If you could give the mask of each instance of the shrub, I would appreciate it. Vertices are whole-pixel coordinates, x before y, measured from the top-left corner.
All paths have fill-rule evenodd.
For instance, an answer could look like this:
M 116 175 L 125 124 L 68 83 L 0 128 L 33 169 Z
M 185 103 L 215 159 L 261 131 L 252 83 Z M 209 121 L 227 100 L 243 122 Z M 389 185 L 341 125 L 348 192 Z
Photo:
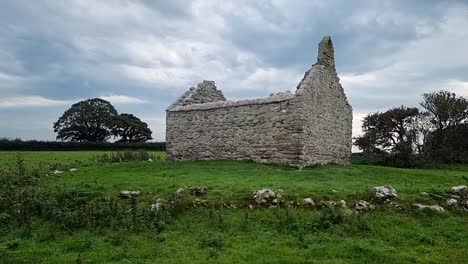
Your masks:
M 323 229 L 327 229 L 333 226 L 334 225 L 340 224 L 344 222 L 344 218 L 343 213 L 340 209 L 333 206 L 326 206 L 325 208 L 321 210 L 321 213 L 319 219 L 318 217 L 318 221 L 312 224 L 313 228 L 318 230 Z
M 208 236 L 201 240 L 200 243 L 201 248 L 210 248 L 218 250 L 220 250 L 224 247 L 223 238 L 222 236 L 218 234 L 210 233 Z
M 132 161 L 145 161 L 152 160 L 156 159 L 155 155 L 143 150 L 135 151 L 126 150 L 128 151 L 123 151 L 109 153 L 105 153 L 99 156 L 94 156 L 94 159 L 98 161 L 98 162 L 107 163 L 114 163 Z

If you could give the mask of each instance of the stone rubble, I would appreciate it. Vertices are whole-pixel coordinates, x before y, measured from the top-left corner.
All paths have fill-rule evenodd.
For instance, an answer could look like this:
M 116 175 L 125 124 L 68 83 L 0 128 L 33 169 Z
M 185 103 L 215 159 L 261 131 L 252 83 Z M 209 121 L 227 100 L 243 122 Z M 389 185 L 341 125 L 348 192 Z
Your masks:
M 443 212 L 445 211 L 444 208 L 438 205 L 425 205 L 417 203 L 414 203 L 413 206 L 417 208 L 422 210 L 423 209 L 429 209 L 434 211 Z
M 155 203 L 150 205 L 150 211 L 156 211 L 156 212 L 160 211 L 163 207 L 164 204 L 159 202 L 157 202 Z
M 184 191 L 185 193 L 185 189 L 184 188 L 180 188 L 176 190 L 175 193 L 177 195 L 179 195 L 183 193 Z
M 375 206 L 366 201 L 362 200 L 360 200 L 360 201 L 356 203 L 355 208 L 356 210 L 361 211 L 366 211 L 375 209 Z
M 120 192 L 120 195 L 125 198 L 136 197 L 140 195 L 140 191 L 132 191 L 124 190 Z
M 393 199 L 397 197 L 397 192 L 393 187 L 389 186 L 376 186 L 378 187 L 373 187 L 372 190 L 373 197 L 379 200 L 382 200 Z
M 338 204 L 341 206 L 339 207 L 346 208 L 347 206 L 346 201 L 344 200 L 340 200 Z
M 467 189 L 468 187 L 465 185 L 461 185 L 459 186 L 455 186 L 451 188 L 451 193 L 455 194 L 456 195 L 461 193 Z
M 252 200 L 253 200 L 255 204 L 260 205 L 268 205 L 274 203 L 273 201 L 278 198 L 281 198 L 281 195 L 274 192 L 273 190 L 269 189 L 261 189 L 254 192 L 253 192 L 252 196 Z
M 453 206 L 458 204 L 458 201 L 456 199 L 452 198 L 450 200 L 449 198 L 446 202 L 447 205 L 449 206 Z
M 303 199 L 302 203 L 304 207 L 314 207 L 315 205 L 315 204 L 312 198 L 307 198 Z
M 206 186 L 193 186 L 195 187 L 191 187 L 191 190 L 193 194 L 197 196 L 201 196 L 207 193 L 208 189 L 208 187 Z

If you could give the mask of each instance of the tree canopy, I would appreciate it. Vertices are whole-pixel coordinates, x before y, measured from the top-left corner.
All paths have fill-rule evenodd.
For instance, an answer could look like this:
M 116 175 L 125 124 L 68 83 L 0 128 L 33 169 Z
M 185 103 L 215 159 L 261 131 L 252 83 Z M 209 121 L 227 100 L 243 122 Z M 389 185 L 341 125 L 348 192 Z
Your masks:
M 447 91 L 435 91 L 435 92 L 423 94 L 423 100 L 420 104 L 422 109 L 402 106 L 383 112 L 370 113 L 364 118 L 362 128 L 364 134 L 356 138 L 354 144 L 368 154 L 385 156 L 393 165 L 406 166 L 412 166 L 415 160 L 429 161 L 457 162 L 468 158 L 464 158 L 468 153 L 468 143 L 465 138 L 468 134 L 468 99 Z
M 113 125 L 112 132 L 115 137 L 119 137 L 118 142 L 144 142 L 152 139 L 151 135 L 152 133 L 147 124 L 138 118 L 131 114 L 122 113 L 120 115 L 113 117 Z
M 65 111 L 58 121 L 53 124 L 54 130 L 57 134 L 57 139 L 67 141 L 92 142 L 104 142 L 114 136 L 120 142 L 144 142 L 153 138 L 151 136 L 152 133 L 147 124 L 143 122 L 138 118 L 131 114 L 123 114 L 119 115 L 117 111 L 111 103 L 103 99 L 95 98 L 81 101 L 72 105 L 69 109 Z
M 455 93 L 453 93 L 446 91 L 436 91 L 438 92 L 427 93 L 423 95 L 424 100 L 420 105 L 428 112 L 432 115 L 432 122 L 436 125 L 438 129 L 445 129 L 449 127 L 458 125 L 467 120 L 468 118 L 468 100 L 463 97 L 457 97 Z
M 416 108 L 409 108 L 404 106 L 400 106 L 391 109 L 385 112 L 376 112 L 365 117 L 362 127 L 364 134 L 363 136 L 356 138 L 355 145 L 367 152 L 376 153 L 383 152 L 381 151 L 394 152 L 402 151 L 412 145 L 415 135 L 412 129 L 412 123 L 414 122 L 414 118 L 419 114 L 419 110 Z

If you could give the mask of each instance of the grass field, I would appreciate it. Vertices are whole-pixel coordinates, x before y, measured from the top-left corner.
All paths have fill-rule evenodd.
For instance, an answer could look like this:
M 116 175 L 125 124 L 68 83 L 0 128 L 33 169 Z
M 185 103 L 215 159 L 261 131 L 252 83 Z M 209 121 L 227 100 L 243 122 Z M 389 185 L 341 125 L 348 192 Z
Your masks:
M 75 167 L 77 171 L 47 176 L 46 186 L 58 186 L 62 188 L 86 190 L 106 195 L 116 195 L 122 190 L 139 190 L 145 195 L 149 193 L 157 197 L 166 197 L 181 187 L 203 185 L 208 186 L 208 193 L 203 199 L 216 204 L 228 203 L 236 204 L 238 208 L 198 207 L 182 211 L 165 224 L 162 232 L 144 228 L 132 230 L 113 230 L 104 228 L 93 230 L 64 230 L 44 219 L 34 221 L 31 234 L 26 236 L 22 228 L 11 228 L 0 233 L 0 263 L 76 263 L 77 259 L 83 263 L 310 263 L 468 263 L 468 213 L 462 209 L 450 209 L 443 213 L 412 210 L 410 204 L 414 202 L 443 205 L 445 201 L 421 196 L 421 192 L 441 193 L 456 185 L 467 184 L 468 166 L 451 166 L 444 169 L 402 169 L 364 165 L 339 166 L 333 165 L 308 168 L 302 170 L 247 162 L 225 161 L 168 162 L 160 160 L 105 164 L 94 161 L 92 157 L 103 153 L 84 152 L 24 152 L 25 162 L 35 166 L 50 164 L 63 169 Z M 350 208 L 356 200 L 368 197 L 369 188 L 379 185 L 391 185 L 399 191 L 398 202 L 403 210 L 380 206 L 375 211 L 342 219 L 337 218 L 323 219 L 323 210 L 298 208 L 256 208 L 251 210 L 246 208 L 252 191 L 262 188 L 280 189 L 286 201 L 299 201 L 308 196 L 316 201 L 345 199 Z M 15 165 L 15 152 L 0 152 L 0 169 Z M 163 158 L 165 153 L 152 153 Z

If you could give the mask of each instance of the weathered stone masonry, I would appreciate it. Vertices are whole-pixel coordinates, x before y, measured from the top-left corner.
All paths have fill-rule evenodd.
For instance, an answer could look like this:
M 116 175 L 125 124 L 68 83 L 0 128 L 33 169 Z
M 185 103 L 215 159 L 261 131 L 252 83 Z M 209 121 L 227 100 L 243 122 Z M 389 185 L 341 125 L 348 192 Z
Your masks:
M 352 109 L 347 100 L 335 70 L 333 43 L 329 37 L 324 37 L 319 45 L 318 60 L 306 74 L 297 87 L 295 94 L 288 93 L 279 93 L 266 98 L 236 101 L 227 101 L 221 91 L 217 89 L 213 81 L 205 81 L 190 89 L 173 104 L 167 108 L 166 134 L 167 158 L 171 160 L 220 159 L 253 160 L 259 162 L 275 163 L 301 167 L 309 165 L 330 163 L 349 164 L 351 152 Z

